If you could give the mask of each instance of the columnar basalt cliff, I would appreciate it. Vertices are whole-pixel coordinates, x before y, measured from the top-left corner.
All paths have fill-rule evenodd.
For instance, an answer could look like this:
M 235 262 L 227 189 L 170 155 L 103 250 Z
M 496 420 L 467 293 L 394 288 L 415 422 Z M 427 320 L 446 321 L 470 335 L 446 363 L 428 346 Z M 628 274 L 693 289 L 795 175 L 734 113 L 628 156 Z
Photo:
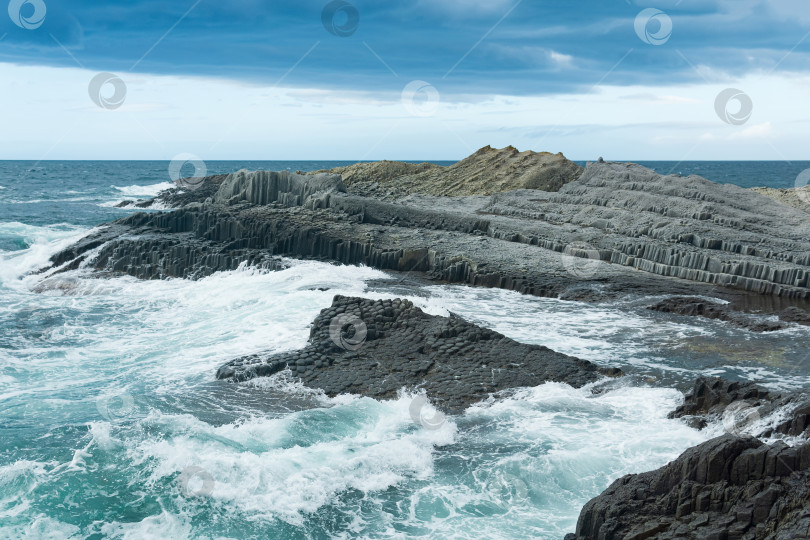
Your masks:
M 604 298 L 630 292 L 708 294 L 724 287 L 792 299 L 810 299 L 810 226 L 805 213 L 743 189 L 715 184 L 698 177 L 662 176 L 634 164 L 598 163 L 589 165 L 579 180 L 563 185 L 557 192 L 521 190 L 484 197 L 440 197 L 413 195 L 392 202 L 351 194 L 336 174 L 307 175 L 244 171 L 209 180 L 199 192 L 165 193 L 163 203 L 183 204 L 175 211 L 157 214 L 139 214 L 125 219 L 53 258 L 54 265 L 66 264 L 104 243 L 93 262 L 95 269 L 129 273 L 146 279 L 174 276 L 194 277 L 234 268 L 243 262 L 271 265 L 271 256 L 315 258 L 349 264 L 363 264 L 386 270 L 414 271 L 445 281 L 511 289 L 534 295 L 578 297 L 592 294 L 597 283 Z

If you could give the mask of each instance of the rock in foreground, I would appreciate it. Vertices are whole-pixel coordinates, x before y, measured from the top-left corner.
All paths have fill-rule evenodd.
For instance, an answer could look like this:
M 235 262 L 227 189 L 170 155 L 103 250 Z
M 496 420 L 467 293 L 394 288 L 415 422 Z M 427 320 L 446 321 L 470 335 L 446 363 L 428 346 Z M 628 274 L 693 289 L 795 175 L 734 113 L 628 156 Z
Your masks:
M 655 471 L 620 478 L 599 496 L 585 505 L 578 521 L 576 534 L 566 536 L 566 540 L 640 540 L 645 539 L 744 540 L 767 539 L 790 540 L 810 537 L 810 442 L 792 448 L 781 442 L 770 446 L 754 438 L 725 435 L 689 449 L 674 461 Z
M 810 441 L 810 397 L 804 393 L 774 394 L 750 382 L 733 382 L 715 377 L 700 377 L 683 402 L 670 416 L 683 418 L 721 421 L 728 433 L 687 450 L 677 459 L 657 470 L 618 479 L 608 489 L 585 505 L 579 517 L 576 533 L 567 536 L 565 540 L 662 539 L 707 539 L 740 540 L 810 538 Z M 758 437 L 779 437 L 798 443 L 791 447 L 782 440 L 768 444 L 750 435 Z
M 548 381 L 564 382 L 576 387 L 595 381 L 604 375 L 617 376 L 622 372 L 617 369 L 603 369 L 589 362 L 561 354 L 541 346 L 521 344 L 494 331 L 479 327 L 456 316 L 444 317 L 428 315 L 407 300 L 373 300 L 336 296 L 331 307 L 323 310 L 313 323 L 308 346 L 302 350 L 270 356 L 257 355 L 233 360 L 218 370 L 217 378 L 242 381 L 261 376 L 267 376 L 288 369 L 309 387 L 321 389 L 329 396 L 350 393 L 381 399 L 394 398 L 401 388 L 423 388 L 431 401 L 444 410 L 456 413 L 496 392 L 513 388 L 535 386 Z

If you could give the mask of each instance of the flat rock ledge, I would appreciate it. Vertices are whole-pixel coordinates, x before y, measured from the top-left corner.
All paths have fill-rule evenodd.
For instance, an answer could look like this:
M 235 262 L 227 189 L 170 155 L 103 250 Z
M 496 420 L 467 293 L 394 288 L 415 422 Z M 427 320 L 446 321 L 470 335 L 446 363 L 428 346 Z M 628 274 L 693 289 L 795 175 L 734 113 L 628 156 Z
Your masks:
M 545 347 L 519 343 L 494 331 L 480 327 L 456 316 L 443 317 L 426 314 L 407 300 L 376 300 L 336 296 L 331 307 L 322 310 L 313 323 L 308 346 L 302 350 L 274 355 L 254 355 L 233 360 L 218 369 L 217 378 L 243 381 L 288 370 L 308 387 L 322 390 L 329 396 L 350 393 L 381 399 L 395 398 L 401 389 L 423 389 L 432 403 L 446 412 L 457 413 L 497 392 L 515 388 L 536 386 L 548 381 L 561 382 L 580 387 L 606 376 L 621 376 L 621 370 L 601 368 L 592 363 L 555 352 Z
M 768 314 L 779 317 L 779 321 L 737 311 L 732 308 L 730 304 L 698 297 L 671 297 L 656 303 L 647 309 L 655 311 L 724 321 L 734 326 L 761 333 L 781 330 L 791 326 L 786 323 L 793 323 L 810 326 L 810 318 L 807 311 L 792 307 Z
M 623 477 L 617 480 L 604 492 L 586 504 L 580 515 L 575 533 L 566 536 L 566 540 L 640 540 L 644 539 L 787 540 L 810 538 L 810 423 L 810 397 L 805 393 L 774 394 L 752 383 L 731 382 L 720 378 L 698 378 L 683 404 L 669 416 L 686 418 L 711 417 L 721 420 L 728 433 L 687 450 L 672 462 L 657 470 Z M 771 437 L 778 440 L 769 445 L 755 437 Z

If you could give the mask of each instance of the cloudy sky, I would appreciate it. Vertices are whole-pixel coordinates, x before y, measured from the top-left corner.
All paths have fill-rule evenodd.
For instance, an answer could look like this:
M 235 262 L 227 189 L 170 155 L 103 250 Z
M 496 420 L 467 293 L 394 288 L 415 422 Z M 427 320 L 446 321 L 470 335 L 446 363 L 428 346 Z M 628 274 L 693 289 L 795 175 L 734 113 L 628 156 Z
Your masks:
M 458 159 L 485 145 L 562 152 L 573 159 L 661 160 L 732 159 L 793 160 L 810 159 L 810 4 L 805 0 L 587 0 L 556 2 L 541 0 L 301 0 L 291 1 L 249 0 L 97 1 L 11 0 L 0 25 L 0 105 L 5 128 L 0 135 L 0 159 L 169 159 L 183 152 L 214 159 Z

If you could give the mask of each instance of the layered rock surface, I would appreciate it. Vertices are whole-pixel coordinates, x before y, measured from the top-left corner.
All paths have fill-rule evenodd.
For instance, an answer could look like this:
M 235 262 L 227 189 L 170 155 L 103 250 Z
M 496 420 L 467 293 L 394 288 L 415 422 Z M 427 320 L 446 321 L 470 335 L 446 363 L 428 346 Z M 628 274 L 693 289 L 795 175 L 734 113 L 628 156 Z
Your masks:
M 394 203 L 350 194 L 338 175 L 306 175 L 243 171 L 207 182 L 196 191 L 165 194 L 162 203 L 180 202 L 183 206 L 170 213 L 133 215 L 83 243 L 94 248 L 107 241 L 95 258 L 96 269 L 128 273 L 145 279 L 174 276 L 193 277 L 233 268 L 241 262 L 266 261 L 273 256 L 316 258 L 351 264 L 364 264 L 385 270 L 416 271 L 444 281 L 506 288 L 537 295 L 578 298 L 611 297 L 624 293 L 719 294 L 724 287 L 792 299 L 810 299 L 810 224 L 803 213 L 741 188 L 717 185 L 698 177 L 662 176 L 634 164 L 598 163 L 589 165 L 582 177 L 553 192 L 521 190 L 484 197 L 439 197 L 412 195 Z M 54 264 L 64 264 L 87 253 L 75 246 L 54 257 Z
M 546 152 L 519 151 L 512 146 L 502 149 L 496 149 L 486 146 L 462 161 L 447 167 L 424 163 L 418 164 L 385 161 L 373 163 L 363 163 L 325 171 L 340 174 L 352 193 L 388 198 L 395 198 L 410 194 L 420 194 L 440 196 L 457 196 L 486 195 L 518 189 L 532 189 L 548 191 L 557 191 L 564 185 L 577 179 L 582 173 L 582 167 L 564 157 L 561 153 L 553 154 Z
M 217 378 L 242 381 L 261 376 L 268 376 L 287 369 L 309 387 L 323 390 L 329 397 L 350 392 L 380 399 L 393 398 L 403 388 L 424 389 L 428 398 L 443 410 L 456 413 L 494 393 L 511 388 L 533 386 L 549 381 L 564 382 L 579 388 L 606 375 L 617 376 L 622 372 L 617 369 L 603 369 L 589 362 L 561 354 L 541 346 L 521 344 L 494 331 L 479 327 L 458 317 L 439 317 L 426 314 L 407 300 L 373 300 L 336 296 L 331 307 L 323 310 L 313 322 L 308 346 L 302 350 L 276 355 L 256 355 L 233 360 L 218 370 Z
M 780 442 L 770 446 L 754 438 L 725 435 L 689 449 L 674 461 L 658 470 L 620 478 L 598 497 L 585 505 L 578 521 L 576 533 L 567 536 L 566 540 L 600 540 L 685 539 L 748 540 L 763 539 L 792 540 L 810 537 L 810 442 L 792 447 Z
M 804 186 L 800 187 L 787 189 L 771 188 L 764 187 L 752 188 L 752 190 L 764 196 L 768 197 L 781 203 L 804 211 L 810 214 L 810 186 Z

